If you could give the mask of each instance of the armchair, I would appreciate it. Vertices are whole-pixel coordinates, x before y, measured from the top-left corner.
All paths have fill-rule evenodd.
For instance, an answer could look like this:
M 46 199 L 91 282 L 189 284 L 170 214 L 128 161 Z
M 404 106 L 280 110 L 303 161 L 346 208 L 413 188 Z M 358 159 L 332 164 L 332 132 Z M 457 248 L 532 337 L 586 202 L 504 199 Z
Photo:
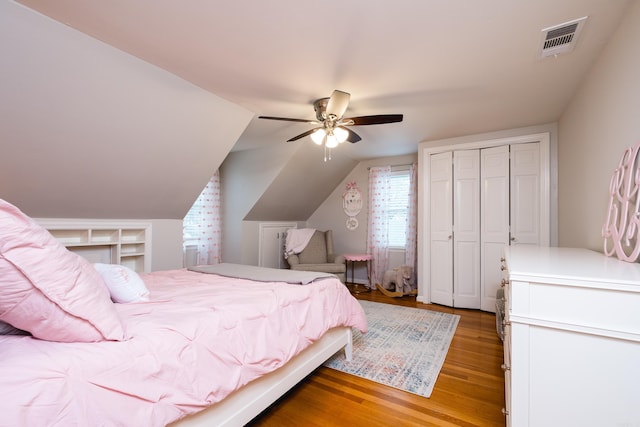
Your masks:
M 292 270 L 311 271 L 330 273 L 335 274 L 341 282 L 345 283 L 346 279 L 346 266 L 344 256 L 340 255 L 336 256 L 333 252 L 333 245 L 332 230 L 322 231 L 316 230 L 305 248 L 300 253 L 289 255 L 287 261 Z

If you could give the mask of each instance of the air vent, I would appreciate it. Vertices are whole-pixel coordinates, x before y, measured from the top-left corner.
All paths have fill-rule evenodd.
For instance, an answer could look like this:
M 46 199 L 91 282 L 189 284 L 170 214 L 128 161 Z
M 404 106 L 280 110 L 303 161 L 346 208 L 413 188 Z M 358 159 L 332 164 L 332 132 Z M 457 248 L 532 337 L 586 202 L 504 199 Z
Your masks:
M 571 52 L 574 48 L 587 17 L 586 16 L 581 18 L 548 28 L 542 30 L 542 37 L 540 47 L 540 57 L 556 56 L 560 54 Z

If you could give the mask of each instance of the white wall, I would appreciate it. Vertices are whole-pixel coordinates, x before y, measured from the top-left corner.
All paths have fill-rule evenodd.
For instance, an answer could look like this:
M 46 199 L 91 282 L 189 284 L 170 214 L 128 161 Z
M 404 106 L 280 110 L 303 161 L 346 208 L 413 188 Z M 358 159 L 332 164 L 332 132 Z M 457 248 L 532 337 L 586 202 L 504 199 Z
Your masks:
M 614 35 L 602 53 L 559 121 L 558 161 L 559 165 L 559 242 L 560 246 L 583 247 L 602 252 L 603 244 L 601 229 L 605 221 L 609 197 L 608 188 L 612 173 L 617 166 L 624 149 L 640 142 L 640 17 L 640 2 L 634 2 Z
M 367 253 L 367 218 L 369 193 L 368 188 L 368 176 L 370 167 L 392 165 L 408 165 L 418 160 L 416 155 L 379 158 L 360 162 L 334 190 L 330 195 L 307 220 L 307 226 L 321 230 L 332 229 L 334 238 L 334 250 L 336 254 L 353 253 Z M 363 206 L 361 211 L 356 217 L 359 223 L 358 229 L 351 231 L 346 228 L 346 221 L 348 217 L 343 209 L 342 196 L 348 182 L 355 182 L 362 193 L 363 201 Z M 404 263 L 404 251 L 394 251 L 390 256 L 390 269 Z M 363 265 L 358 265 L 355 271 L 356 282 L 365 283 L 367 279 L 366 270 Z M 349 266 L 349 280 L 351 280 L 351 266 Z

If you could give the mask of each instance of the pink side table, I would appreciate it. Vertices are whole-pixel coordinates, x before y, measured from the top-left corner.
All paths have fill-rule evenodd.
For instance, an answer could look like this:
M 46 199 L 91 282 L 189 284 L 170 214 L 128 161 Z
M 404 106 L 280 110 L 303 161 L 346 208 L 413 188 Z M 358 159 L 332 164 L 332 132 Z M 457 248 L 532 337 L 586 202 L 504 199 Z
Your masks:
M 344 254 L 347 271 L 348 275 L 348 265 L 350 261 L 351 267 L 352 284 L 354 289 L 352 291 L 355 293 L 370 292 L 371 283 L 370 276 L 370 262 L 372 259 L 372 255 L 366 254 Z M 368 285 L 365 290 L 358 290 L 357 288 L 358 284 L 355 283 L 354 272 L 354 267 L 356 262 L 366 262 L 367 272 Z

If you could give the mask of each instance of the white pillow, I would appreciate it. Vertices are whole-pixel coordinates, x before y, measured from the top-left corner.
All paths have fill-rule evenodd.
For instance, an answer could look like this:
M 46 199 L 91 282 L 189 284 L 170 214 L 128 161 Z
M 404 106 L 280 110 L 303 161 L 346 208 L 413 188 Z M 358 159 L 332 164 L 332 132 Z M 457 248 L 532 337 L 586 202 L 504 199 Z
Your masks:
M 93 265 L 104 281 L 109 291 L 112 300 L 117 303 L 126 303 L 148 301 L 149 292 L 140 276 L 136 272 L 125 266 L 114 264 L 110 264 L 94 263 Z

